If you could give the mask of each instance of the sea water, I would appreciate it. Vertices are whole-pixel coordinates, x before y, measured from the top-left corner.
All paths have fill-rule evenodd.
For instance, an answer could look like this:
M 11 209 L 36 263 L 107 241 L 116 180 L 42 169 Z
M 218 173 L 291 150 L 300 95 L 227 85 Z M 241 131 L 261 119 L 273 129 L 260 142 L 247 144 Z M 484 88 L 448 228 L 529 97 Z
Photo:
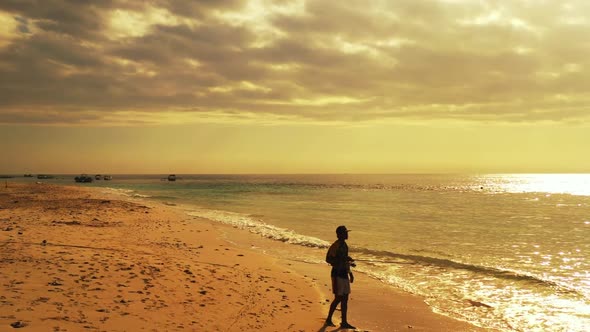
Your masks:
M 521 174 L 517 175 L 179 175 L 176 182 L 167 181 L 164 175 L 135 175 L 115 176 L 113 181 L 95 181 L 91 186 L 103 186 L 124 194 L 183 206 L 188 216 L 202 217 L 248 230 L 261 236 L 290 244 L 297 258 L 319 264 L 327 247 L 335 238 L 335 227 L 343 225 L 352 230 L 349 241 L 350 253 L 357 261 L 357 269 L 378 279 L 424 297 L 434 311 L 481 326 L 510 331 L 588 331 L 590 327 L 590 174 Z M 74 182 L 67 177 L 62 177 L 62 182 Z

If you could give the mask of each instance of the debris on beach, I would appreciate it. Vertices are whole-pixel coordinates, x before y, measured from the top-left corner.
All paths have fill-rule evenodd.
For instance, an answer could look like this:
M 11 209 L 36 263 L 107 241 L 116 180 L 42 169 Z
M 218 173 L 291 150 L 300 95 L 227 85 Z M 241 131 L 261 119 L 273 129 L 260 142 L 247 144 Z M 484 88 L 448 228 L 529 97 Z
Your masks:
M 468 299 L 467 302 L 468 302 L 473 306 L 477 307 L 481 307 L 492 308 L 492 306 L 486 304 L 481 302 Z
M 20 321 L 16 321 L 18 322 L 11 323 L 10 326 L 13 328 L 22 328 L 26 326 L 26 324 Z

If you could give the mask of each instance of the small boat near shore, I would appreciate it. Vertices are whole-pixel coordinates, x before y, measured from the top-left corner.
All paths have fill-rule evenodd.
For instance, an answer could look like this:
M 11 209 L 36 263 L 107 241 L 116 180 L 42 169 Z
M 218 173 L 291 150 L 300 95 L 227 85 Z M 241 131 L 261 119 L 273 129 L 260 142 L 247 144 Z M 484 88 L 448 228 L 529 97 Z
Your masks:
M 169 180 L 167 181 L 176 181 L 176 179 L 177 179 L 175 174 L 170 174 L 167 179 Z
M 112 180 L 112 176 L 108 175 L 104 175 L 103 178 L 103 180 L 107 181 Z
M 77 176 L 73 179 L 75 179 L 75 182 L 80 183 L 89 183 L 93 182 L 93 178 L 92 177 L 85 174 L 81 174 L 80 176 Z

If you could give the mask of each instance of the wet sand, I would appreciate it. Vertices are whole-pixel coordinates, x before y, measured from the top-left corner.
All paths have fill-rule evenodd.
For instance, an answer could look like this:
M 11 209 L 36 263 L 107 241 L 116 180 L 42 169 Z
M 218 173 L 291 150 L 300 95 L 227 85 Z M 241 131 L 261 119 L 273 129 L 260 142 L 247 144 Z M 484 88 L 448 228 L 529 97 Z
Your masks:
M 241 237 L 240 243 L 254 242 L 258 245 L 280 245 L 240 230 L 185 215 L 181 210 L 158 203 L 129 200 L 107 193 L 103 189 L 45 184 L 11 184 L 0 188 L 0 331 L 22 328 L 28 331 L 337 331 L 337 327 L 322 327 L 331 299 L 327 279 L 330 267 L 279 259 L 228 241 L 228 236 Z M 357 274 L 350 303 L 351 322 L 366 330 L 377 331 L 483 331 L 475 326 L 433 313 L 420 298 L 397 290 L 361 274 Z M 339 323 L 340 313 L 336 312 L 334 321 Z

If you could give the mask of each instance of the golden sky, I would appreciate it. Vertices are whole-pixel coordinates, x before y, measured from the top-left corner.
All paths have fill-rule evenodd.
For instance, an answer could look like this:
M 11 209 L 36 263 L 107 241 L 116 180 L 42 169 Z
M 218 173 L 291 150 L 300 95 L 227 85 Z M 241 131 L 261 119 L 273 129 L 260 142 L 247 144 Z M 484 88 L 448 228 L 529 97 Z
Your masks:
M 247 0 L 191 1 L 181 0 L 129 1 L 1 0 L 0 11 L 0 173 L 320 173 L 523 172 L 590 172 L 590 1 L 516 0 L 361 0 L 333 1 Z

